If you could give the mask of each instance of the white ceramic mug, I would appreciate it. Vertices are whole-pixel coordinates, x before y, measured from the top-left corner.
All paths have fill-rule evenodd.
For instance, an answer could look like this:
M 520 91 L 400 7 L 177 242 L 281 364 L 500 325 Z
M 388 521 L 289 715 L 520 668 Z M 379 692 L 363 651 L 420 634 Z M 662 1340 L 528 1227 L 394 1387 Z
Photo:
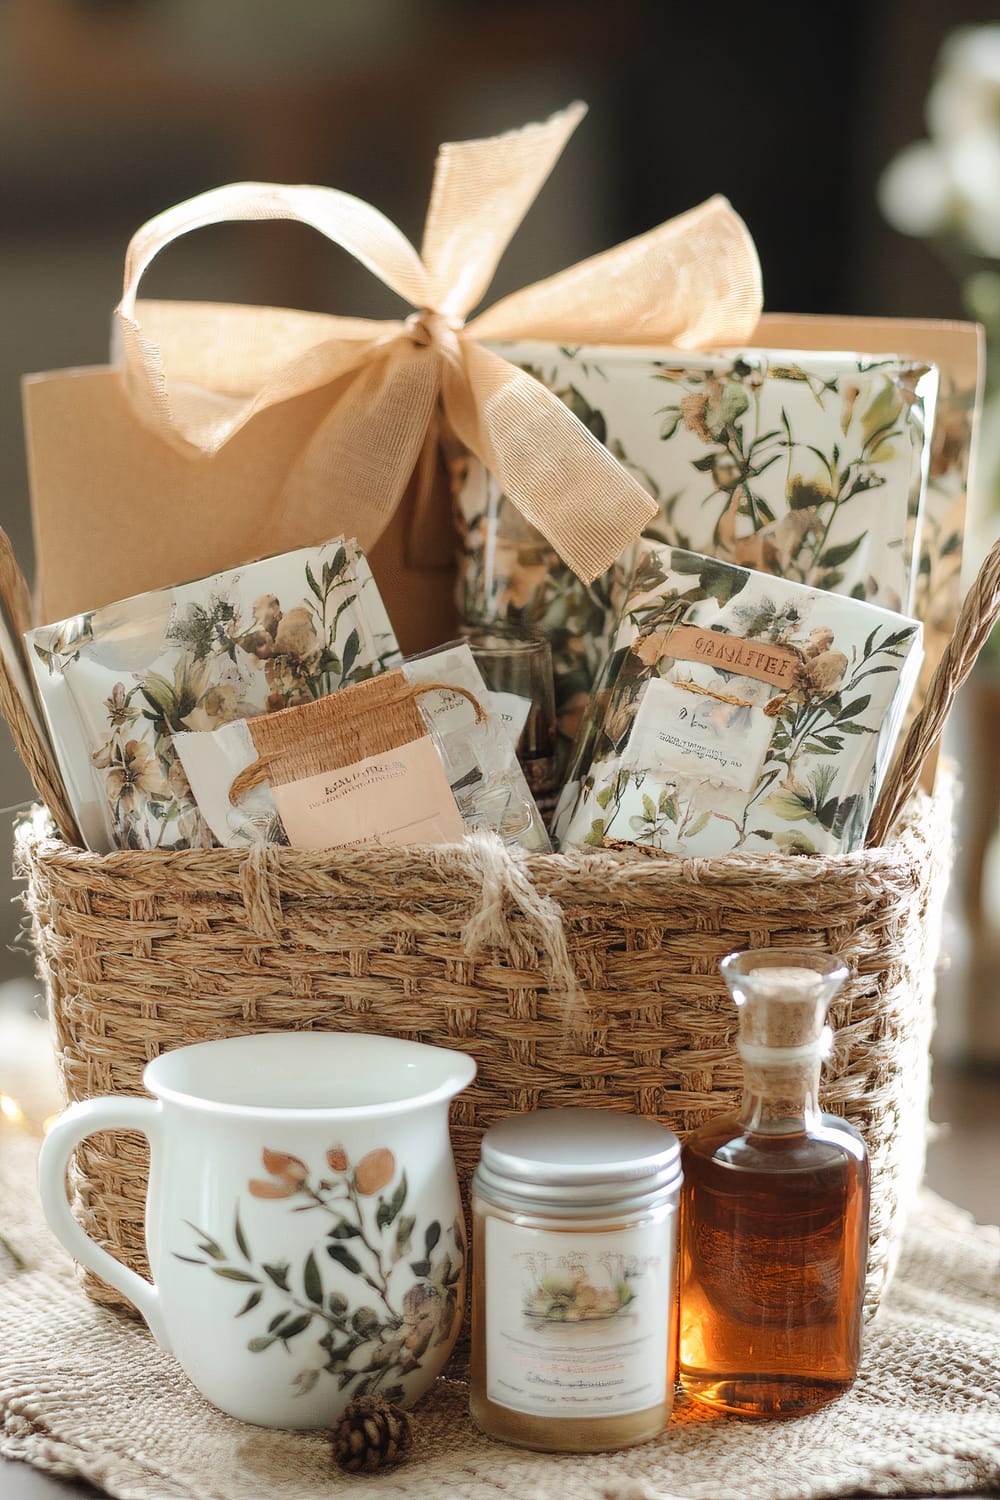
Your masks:
M 160 1056 L 145 1068 L 142 1081 L 153 1098 L 99 1098 L 71 1106 L 58 1118 L 44 1142 L 39 1165 L 41 1196 L 50 1226 L 74 1257 L 135 1303 L 162 1348 L 173 1352 L 197 1388 L 220 1409 L 249 1423 L 294 1428 L 326 1427 L 352 1398 L 366 1393 L 409 1405 L 427 1389 L 447 1359 L 460 1327 L 466 1284 L 465 1231 L 448 1130 L 448 1103 L 475 1077 L 476 1063 L 462 1052 L 376 1035 L 302 1032 L 258 1034 L 185 1046 Z M 70 1212 L 64 1179 L 72 1150 L 87 1134 L 116 1129 L 141 1131 L 150 1142 L 151 1161 L 146 1210 L 146 1240 L 152 1285 L 90 1240 Z

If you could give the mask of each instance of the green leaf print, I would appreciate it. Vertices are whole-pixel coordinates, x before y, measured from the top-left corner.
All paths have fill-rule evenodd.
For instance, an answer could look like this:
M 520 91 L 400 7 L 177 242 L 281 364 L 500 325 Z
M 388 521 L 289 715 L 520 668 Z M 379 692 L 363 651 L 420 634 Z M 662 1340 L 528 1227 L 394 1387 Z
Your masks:
M 852 557 L 868 534 L 866 530 L 851 542 L 831 547 L 824 551 L 817 561 L 817 566 L 828 568 L 837 568 Z
M 324 1292 L 319 1268 L 314 1253 L 310 1251 L 305 1263 L 303 1277 L 304 1292 L 309 1301 L 322 1307 L 324 1302 Z
M 389 1187 L 398 1169 L 392 1151 L 380 1146 L 353 1162 L 339 1143 L 326 1152 L 327 1175 L 312 1176 L 306 1162 L 283 1151 L 263 1150 L 262 1159 L 268 1178 L 252 1178 L 248 1184 L 251 1196 L 268 1202 L 266 1211 L 281 1212 L 281 1200 L 288 1199 L 283 1211 L 320 1210 L 335 1223 L 306 1254 L 299 1272 L 293 1275 L 291 1262 L 261 1262 L 258 1276 L 234 1264 L 220 1241 L 189 1224 L 211 1261 L 174 1254 L 178 1260 L 209 1269 L 222 1280 L 252 1284 L 253 1289 L 232 1316 L 244 1319 L 269 1302 L 264 1329 L 246 1340 L 249 1353 L 264 1356 L 274 1345 L 312 1351 L 306 1364 L 289 1372 L 290 1385 L 297 1396 L 309 1392 L 324 1375 L 342 1389 L 405 1400 L 401 1378 L 421 1369 L 426 1352 L 454 1338 L 459 1312 L 459 1293 L 465 1258 L 464 1234 L 457 1219 L 447 1230 L 435 1219 L 423 1229 L 424 1257 L 407 1271 L 402 1259 L 417 1223 L 416 1216 L 401 1213 L 407 1194 L 405 1173 L 388 1197 L 374 1198 L 380 1187 Z M 344 1273 L 357 1278 L 367 1300 L 359 1304 L 339 1290 L 325 1291 L 319 1244 Z M 233 1222 L 237 1253 L 250 1260 L 250 1248 L 237 1203 Z

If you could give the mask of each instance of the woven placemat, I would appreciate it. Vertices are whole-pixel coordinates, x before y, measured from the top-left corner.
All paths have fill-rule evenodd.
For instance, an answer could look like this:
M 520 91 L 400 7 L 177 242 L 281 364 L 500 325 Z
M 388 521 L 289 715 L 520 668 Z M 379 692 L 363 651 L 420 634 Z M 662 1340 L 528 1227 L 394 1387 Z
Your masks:
M 709 1414 L 682 1399 L 664 1436 L 640 1448 L 588 1457 L 539 1455 L 496 1444 L 475 1432 L 467 1417 L 467 1387 L 459 1372 L 442 1378 L 414 1412 L 415 1452 L 405 1466 L 386 1474 L 354 1478 L 334 1469 L 323 1437 L 248 1427 L 219 1413 L 200 1398 L 172 1358 L 162 1353 L 145 1330 L 86 1300 L 74 1281 L 68 1260 L 40 1221 L 34 1184 L 35 1143 L 25 1133 L 0 1128 L 0 1453 L 60 1475 L 82 1477 L 122 1500 L 310 1500 L 336 1495 L 436 1500 L 724 1500 L 809 1500 L 862 1493 L 908 1496 L 981 1490 L 1000 1484 L 1000 1229 L 977 1227 L 968 1215 L 929 1193 L 922 1196 L 890 1295 L 868 1333 L 862 1371 L 853 1391 L 818 1414 L 792 1421 L 751 1424 Z

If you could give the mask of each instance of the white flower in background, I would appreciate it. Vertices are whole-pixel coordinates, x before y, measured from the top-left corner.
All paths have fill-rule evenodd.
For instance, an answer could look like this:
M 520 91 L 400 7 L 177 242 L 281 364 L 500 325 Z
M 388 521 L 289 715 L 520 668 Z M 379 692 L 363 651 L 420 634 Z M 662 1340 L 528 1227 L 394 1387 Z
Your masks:
M 930 139 L 907 146 L 888 164 L 878 187 L 879 204 L 887 220 L 901 232 L 920 237 L 957 237 L 973 254 L 1000 259 L 1000 24 L 959 28 L 944 42 L 938 57 L 938 74 L 928 96 L 926 111 Z
M 907 146 L 896 156 L 883 173 L 878 186 L 879 204 L 888 222 L 900 232 L 917 237 L 929 237 L 939 232 L 947 222 L 952 212 L 953 190 L 944 154 L 938 146 L 927 140 Z
M 981 129 L 997 129 L 1000 118 L 1000 24 L 984 26 L 968 26 L 959 28 L 943 41 L 938 60 L 939 73 L 928 95 L 925 113 L 930 134 L 940 141 L 960 139 Z

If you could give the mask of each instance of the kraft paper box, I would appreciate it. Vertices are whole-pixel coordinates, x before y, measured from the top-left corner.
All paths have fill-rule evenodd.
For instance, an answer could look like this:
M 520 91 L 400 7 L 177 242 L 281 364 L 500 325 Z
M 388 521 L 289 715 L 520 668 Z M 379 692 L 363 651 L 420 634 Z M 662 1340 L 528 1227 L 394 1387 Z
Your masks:
M 927 479 L 939 372 L 931 362 L 894 354 L 856 354 L 764 348 L 703 352 L 504 343 L 494 347 L 552 389 L 652 494 L 660 512 L 644 533 L 660 541 L 906 613 L 912 608 L 918 575 L 922 501 Z M 510 506 L 495 480 L 474 460 L 459 467 L 456 506 L 463 547 L 459 608 L 465 617 L 543 631 L 552 641 L 560 730 L 571 735 L 610 639 L 630 558 L 589 587 L 580 583 Z
M 25 637 L 53 746 L 84 841 L 91 850 L 210 847 L 214 839 L 197 806 L 171 739 L 174 731 L 211 729 L 223 723 L 307 701 L 371 676 L 400 660 L 398 645 L 365 557 L 353 541 L 341 538 L 316 548 L 305 548 L 172 588 L 148 592 L 26 633 Z
M 773 849 L 784 853 L 844 853 L 861 846 L 922 659 L 920 623 L 881 608 L 659 544 L 643 541 L 614 644 L 580 732 L 553 830 L 560 848 L 632 843 L 689 856 Z
M 345 526 L 329 496 L 322 506 L 308 507 L 283 491 L 308 438 L 329 407 L 325 393 L 312 391 L 262 412 L 214 455 L 193 460 L 148 429 L 133 412 L 119 369 L 90 367 L 25 376 L 21 385 L 34 531 L 36 620 L 62 619 L 117 601 L 126 588 L 145 592 L 250 563 L 265 554 L 323 543 Z M 440 559 L 435 566 L 415 565 L 407 553 L 407 536 L 419 526 L 412 484 L 391 523 L 365 552 L 384 598 L 394 599 L 394 625 L 404 649 L 416 651 L 454 633 L 456 621 L 451 586 L 453 572 L 448 519 L 419 518 L 438 540 Z

